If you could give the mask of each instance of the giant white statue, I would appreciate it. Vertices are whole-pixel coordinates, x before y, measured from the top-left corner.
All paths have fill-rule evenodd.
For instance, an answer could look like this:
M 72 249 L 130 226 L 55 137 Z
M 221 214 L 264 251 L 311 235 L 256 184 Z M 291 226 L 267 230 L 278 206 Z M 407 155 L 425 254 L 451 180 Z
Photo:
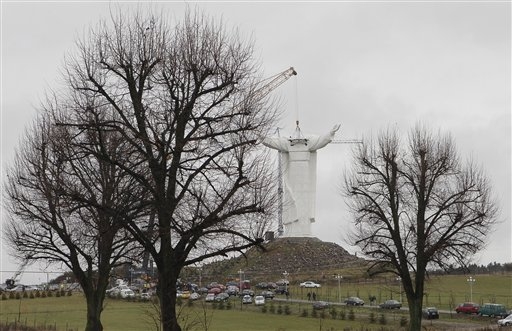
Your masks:
M 284 184 L 282 217 L 284 226 L 284 237 L 311 237 L 311 223 L 315 221 L 316 177 L 316 165 L 317 155 L 316 151 L 330 143 L 340 126 L 339 124 L 335 125 L 328 133 L 321 136 L 313 135 L 303 136 L 300 130 L 298 120 L 297 126 L 293 136 L 288 138 L 282 137 L 264 138 L 262 142 L 265 146 L 281 151 L 282 173 Z

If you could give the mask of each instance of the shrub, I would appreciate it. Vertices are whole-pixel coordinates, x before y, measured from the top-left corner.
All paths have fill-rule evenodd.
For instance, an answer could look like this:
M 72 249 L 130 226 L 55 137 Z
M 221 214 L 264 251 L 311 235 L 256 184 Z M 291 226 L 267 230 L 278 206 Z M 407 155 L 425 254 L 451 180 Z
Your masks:
M 261 309 L 262 313 L 267 313 L 267 309 L 266 305 L 263 305 Z
M 388 324 L 387 323 L 386 316 L 383 314 L 381 314 L 379 320 L 379 324 L 384 325 Z
M 34 292 L 30 292 L 30 296 L 29 297 L 30 299 L 34 299 L 35 297 L 35 296 Z
M 183 299 L 181 297 L 177 297 L 176 301 L 176 305 L 179 306 L 181 306 L 183 303 Z
M 301 317 L 308 317 L 308 311 L 307 309 L 303 309 L 301 315 Z
M 23 293 L 23 298 L 28 298 L 28 293 L 29 292 L 25 291 Z
M 224 310 L 225 308 L 225 304 L 223 300 L 222 299 L 219 303 L 218 308 L 220 310 Z
M 59 291 L 56 292 L 56 297 L 60 297 L 61 296 L 61 292 Z
M 404 316 L 402 316 L 400 320 L 400 326 L 402 327 L 406 327 L 408 323 L 408 321 L 406 317 Z
M 287 305 L 285 305 L 284 311 L 285 315 L 289 315 L 291 314 L 291 310 L 289 306 Z
M 283 309 L 281 305 L 278 305 L 277 312 L 277 313 L 281 315 L 283 313 Z
M 376 321 L 375 313 L 372 311 L 369 316 L 369 322 L 373 324 L 377 322 Z
M 346 311 L 343 309 L 340 313 L 340 318 L 341 320 L 345 320 L 346 318 Z
M 72 292 L 73 291 L 69 290 L 68 289 L 67 296 L 72 296 Z
M 338 314 L 337 309 L 336 311 L 335 307 L 331 307 L 330 311 L 329 312 L 330 315 L 332 319 L 336 319 Z
M 41 296 L 41 292 L 38 290 L 36 290 L 35 295 L 36 298 L 40 298 Z
M 15 293 L 13 292 L 9 292 L 9 299 L 14 299 L 15 297 Z
M 320 313 L 320 318 L 325 319 L 326 315 L 325 310 L 321 310 Z
M 15 297 L 17 300 L 21 299 L 21 294 L 18 292 L 16 292 Z
M 47 291 L 46 296 L 49 297 L 53 297 L 53 292 L 51 291 Z
M 313 309 L 311 315 L 313 318 L 317 318 L 318 316 L 317 310 L 315 309 Z
M 7 300 L 7 295 L 4 293 L 2 293 L 2 298 L 0 299 L 4 300 Z
M 348 315 L 348 319 L 351 321 L 355 320 L 355 314 L 353 309 L 351 308 L 349 311 Z
M 48 297 L 47 296 L 47 292 L 45 291 L 44 291 L 41 293 L 41 297 L 44 298 Z
M 276 310 L 274 305 L 275 304 L 271 303 L 269 310 L 271 313 L 275 314 Z

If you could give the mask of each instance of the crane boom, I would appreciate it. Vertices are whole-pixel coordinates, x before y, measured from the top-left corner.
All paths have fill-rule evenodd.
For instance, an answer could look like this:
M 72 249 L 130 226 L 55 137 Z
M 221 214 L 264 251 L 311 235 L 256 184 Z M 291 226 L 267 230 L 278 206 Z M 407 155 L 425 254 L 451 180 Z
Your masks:
M 290 68 L 274 76 L 269 78 L 269 82 L 261 87 L 253 93 L 252 97 L 256 98 L 258 100 L 263 98 L 267 95 L 273 90 L 282 84 L 291 77 L 298 74 L 297 73 L 292 66 Z

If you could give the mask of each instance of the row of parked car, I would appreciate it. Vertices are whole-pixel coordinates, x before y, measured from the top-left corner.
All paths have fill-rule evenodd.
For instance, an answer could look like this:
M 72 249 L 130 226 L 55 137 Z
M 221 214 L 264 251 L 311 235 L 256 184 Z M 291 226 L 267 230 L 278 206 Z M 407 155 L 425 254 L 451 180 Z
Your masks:
M 500 304 L 490 303 L 486 303 L 481 306 L 478 304 L 470 302 L 466 302 L 458 305 L 455 309 L 456 313 L 472 314 L 476 314 L 481 316 L 500 317 L 506 317 L 511 314 L 507 310 L 504 305 Z

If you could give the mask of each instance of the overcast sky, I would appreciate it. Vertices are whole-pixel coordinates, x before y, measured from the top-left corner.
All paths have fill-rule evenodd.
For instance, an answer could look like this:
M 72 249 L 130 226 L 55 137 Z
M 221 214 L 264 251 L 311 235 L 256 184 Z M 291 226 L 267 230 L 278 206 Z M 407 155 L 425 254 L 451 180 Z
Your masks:
M 154 9 L 162 8 L 172 16 L 180 20 L 187 5 L 202 9 L 206 14 L 223 18 L 228 27 L 237 27 L 242 33 L 255 40 L 257 57 L 267 77 L 293 66 L 299 74 L 273 92 L 283 103 L 282 134 L 290 135 L 294 129 L 295 120 L 299 118 L 302 131 L 306 134 L 324 134 L 336 123 L 342 124 L 337 139 L 355 139 L 376 134 L 380 130 L 392 124 L 405 133 L 419 120 L 432 128 L 452 134 L 463 158 L 471 156 L 483 165 L 493 183 L 501 208 L 501 224 L 489 235 L 489 246 L 475 257 L 475 263 L 512 262 L 511 199 L 511 7 L 510 1 L 482 2 L 291 2 L 154 2 L 141 4 L 123 3 L 122 8 L 150 7 Z M 3 2 L 1 18 L 1 151 L 2 179 L 24 129 L 34 117 L 38 105 L 47 87 L 57 87 L 64 54 L 75 49 L 74 41 L 102 17 L 107 17 L 113 2 Z M 325 241 L 336 242 L 351 252 L 356 250 L 343 240 L 351 221 L 339 191 L 343 171 L 351 162 L 351 145 L 331 144 L 318 152 L 317 221 L 313 226 L 313 235 Z M 11 271 L 17 268 L 15 261 L 9 258 L 2 244 L 0 271 Z M 47 281 L 45 275 L 25 273 L 23 282 Z M 1 283 L 12 274 L 3 272 L 0 276 Z

